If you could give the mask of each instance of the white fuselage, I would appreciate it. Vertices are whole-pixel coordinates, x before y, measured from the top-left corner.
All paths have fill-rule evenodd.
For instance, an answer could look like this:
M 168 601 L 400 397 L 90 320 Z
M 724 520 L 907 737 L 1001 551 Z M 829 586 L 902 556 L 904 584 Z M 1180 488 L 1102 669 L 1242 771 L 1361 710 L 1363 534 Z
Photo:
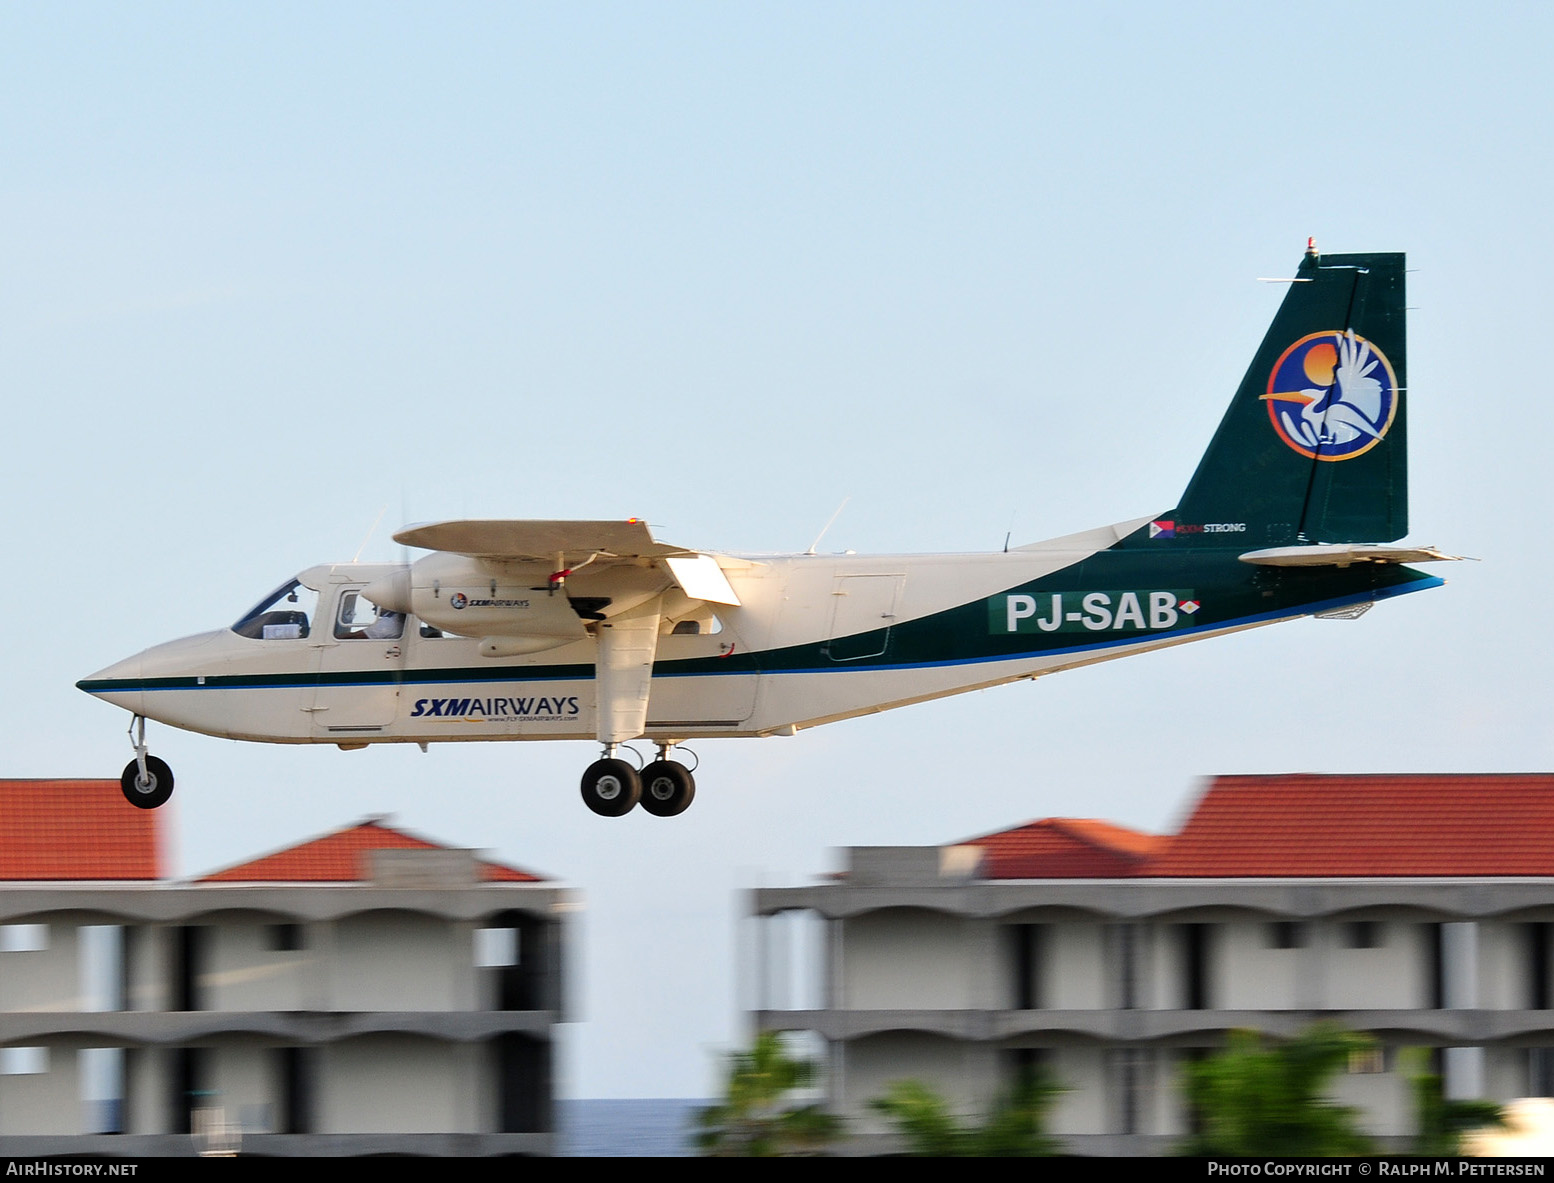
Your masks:
M 667 618 L 657 639 L 645 735 L 658 740 L 778 734 L 1209 635 L 1208 631 L 1098 634 L 1094 644 L 1053 653 L 880 664 L 880 632 L 991 596 L 1083 561 L 1136 525 L 1128 522 L 1030 548 L 970 555 L 719 557 L 740 604 L 722 605 L 692 633 L 678 632 Z M 476 740 L 589 739 L 597 734 L 594 636 L 534 654 L 482 657 L 479 637 L 434 634 L 411 615 L 396 640 L 339 634 L 335 622 L 350 594 L 403 568 L 389 565 L 339 564 L 310 569 L 301 579 L 319 595 L 308 634 L 247 637 L 225 628 L 154 647 L 88 678 L 85 689 L 133 713 L 191 731 L 236 739 L 290 743 L 442 742 Z M 843 641 L 828 658 L 780 668 L 749 669 L 749 657 L 860 636 L 877 638 L 863 643 Z M 573 594 L 587 591 L 586 580 L 575 579 Z

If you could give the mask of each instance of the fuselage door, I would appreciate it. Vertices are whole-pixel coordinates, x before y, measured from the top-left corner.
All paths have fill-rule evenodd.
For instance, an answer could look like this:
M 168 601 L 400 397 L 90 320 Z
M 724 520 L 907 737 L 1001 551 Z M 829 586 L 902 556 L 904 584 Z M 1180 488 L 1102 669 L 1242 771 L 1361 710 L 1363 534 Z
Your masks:
M 321 598 L 318 625 L 313 632 L 318 654 L 318 682 L 312 710 L 315 736 L 348 743 L 354 738 L 366 739 L 385 734 L 397 716 L 405 663 L 405 616 L 381 610 L 360 595 L 360 586 L 331 587 Z
M 887 651 L 906 576 L 897 573 L 838 576 L 833 589 L 833 606 L 826 650 L 833 662 L 857 661 L 882 656 Z

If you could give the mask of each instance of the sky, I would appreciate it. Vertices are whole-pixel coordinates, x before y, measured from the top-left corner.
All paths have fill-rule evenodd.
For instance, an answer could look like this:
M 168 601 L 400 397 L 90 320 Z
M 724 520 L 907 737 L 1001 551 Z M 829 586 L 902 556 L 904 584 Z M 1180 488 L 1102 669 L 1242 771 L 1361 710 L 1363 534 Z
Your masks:
M 193 875 L 384 812 L 412 831 L 558 877 L 581 892 L 559 1086 L 567 1097 L 700 1096 L 715 1090 L 719 1055 L 748 1038 L 744 889 L 801 882 L 838 866 L 838 846 L 943 843 L 1046 816 L 1088 816 L 1159 831 L 1178 824 L 1206 775 L 1290 771 L 1547 771 L 1552 767 L 1547 496 L 1554 409 L 1536 372 L 1549 313 L 1553 7 L 1534 4 L 1183 4 L 65 3 L 0 5 L 0 374 L 7 418 L 3 710 L 13 727 L 0 777 L 115 777 L 129 756 L 124 714 L 73 689 L 75 680 L 158 641 L 226 625 L 293 573 L 318 562 L 400 558 L 394 528 L 442 518 L 643 518 L 672 543 L 740 552 L 804 551 L 845 499 L 821 549 L 884 553 L 989 550 L 1164 511 L 1176 502 L 1284 292 L 1255 278 L 1291 274 L 1310 234 L 1324 251 L 1408 251 L 1412 540 L 1481 560 L 1450 565 L 1447 587 L 1383 604 L 1357 622 L 1299 621 L 774 739 L 699 743 L 698 800 L 680 819 L 593 817 L 576 792 L 592 743 L 392 746 L 362 751 L 238 744 L 151 726 L 152 751 L 174 767 L 175 872 Z

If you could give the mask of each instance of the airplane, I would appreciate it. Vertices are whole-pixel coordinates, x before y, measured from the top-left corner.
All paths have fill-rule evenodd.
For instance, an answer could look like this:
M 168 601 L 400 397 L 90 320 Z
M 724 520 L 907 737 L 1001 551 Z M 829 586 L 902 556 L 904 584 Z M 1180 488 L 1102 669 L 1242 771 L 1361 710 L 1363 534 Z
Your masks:
M 142 809 L 161 806 L 174 790 L 171 769 L 146 749 L 145 720 L 230 739 L 360 748 L 370 744 L 497 740 L 597 740 L 603 751 L 582 776 L 581 797 L 594 814 L 620 817 L 638 806 L 660 818 L 681 814 L 695 798 L 694 768 L 672 757 L 677 747 L 702 738 L 787 736 L 823 724 L 1299 617 L 1354 618 L 1377 601 L 1444 583 L 1406 564 L 1455 558 L 1428 546 L 1392 545 L 1407 533 L 1404 256 L 1399 253 L 1320 255 L 1310 240 L 1278 311 L 1181 499 L 1172 507 L 1137 519 L 992 553 L 909 555 L 731 555 L 659 542 L 644 521 L 447 521 L 405 528 L 394 539 L 431 553 L 409 564 L 320 564 L 286 581 L 228 628 L 158 645 L 79 681 L 78 688 L 130 712 L 133 755 L 120 780 L 125 798 Z M 622 757 L 638 739 L 658 749 L 643 768 Z

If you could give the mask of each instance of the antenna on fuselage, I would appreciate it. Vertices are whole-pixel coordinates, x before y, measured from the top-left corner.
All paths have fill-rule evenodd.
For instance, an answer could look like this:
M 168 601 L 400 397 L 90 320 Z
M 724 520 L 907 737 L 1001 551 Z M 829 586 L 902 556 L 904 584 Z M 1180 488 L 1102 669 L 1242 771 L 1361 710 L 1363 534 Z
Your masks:
M 850 495 L 845 497 L 810 546 L 804 553 L 808 555 L 815 555 L 820 542 L 841 513 L 850 499 Z

